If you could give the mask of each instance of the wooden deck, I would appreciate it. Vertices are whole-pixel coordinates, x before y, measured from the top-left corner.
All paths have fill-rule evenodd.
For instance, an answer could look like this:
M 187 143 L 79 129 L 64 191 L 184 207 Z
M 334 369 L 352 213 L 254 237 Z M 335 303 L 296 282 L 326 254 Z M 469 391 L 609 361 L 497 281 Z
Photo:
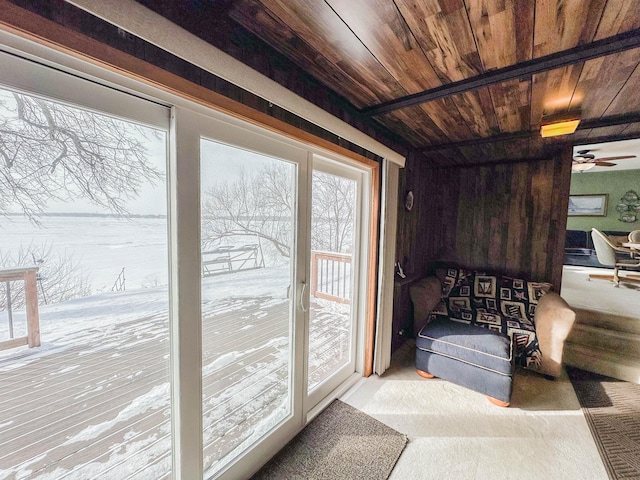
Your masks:
M 22 351 L 0 362 L 0 479 L 170 479 L 171 460 L 168 322 L 166 316 L 159 315 L 132 322 L 77 333 L 73 346 L 51 347 L 43 337 L 43 347 Z M 223 458 L 277 422 L 284 411 L 288 384 L 288 301 L 275 302 L 264 299 L 219 301 L 209 309 L 203 322 L 203 409 L 205 466 L 218 465 L 214 460 Z M 336 351 L 328 347 L 346 344 L 340 337 L 346 320 L 344 315 L 320 313 L 313 316 L 318 323 L 315 343 L 312 376 L 335 369 Z

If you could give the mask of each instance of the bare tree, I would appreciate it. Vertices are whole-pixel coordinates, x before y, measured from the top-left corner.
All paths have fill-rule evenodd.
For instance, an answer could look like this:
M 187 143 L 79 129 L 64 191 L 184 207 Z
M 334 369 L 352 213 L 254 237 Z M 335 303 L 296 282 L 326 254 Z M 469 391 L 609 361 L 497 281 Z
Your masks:
M 137 197 L 143 182 L 154 182 L 162 178 L 162 174 L 149 163 L 146 149 L 140 138 L 159 133 L 115 118 L 21 94 L 0 91 L 0 214 L 7 213 L 12 206 L 17 206 L 33 221 L 50 199 L 66 201 L 84 199 L 117 213 L 126 214 L 125 200 Z
M 222 182 L 204 192 L 203 197 L 203 240 L 205 245 L 230 237 L 244 236 L 259 237 L 270 242 L 281 256 L 289 257 L 293 223 L 292 218 L 292 177 L 293 171 L 290 165 L 272 163 L 252 175 L 242 170 L 239 179 L 233 182 Z
M 251 174 L 243 170 L 239 179 L 233 182 L 221 182 L 203 193 L 203 246 L 224 238 L 242 236 L 257 236 L 270 242 L 281 256 L 289 257 L 293 223 L 292 218 L 294 210 L 293 193 L 293 171 L 290 166 L 283 163 L 273 164 L 264 167 Z M 320 172 L 313 172 L 313 208 L 312 249 L 337 252 L 345 252 L 350 249 L 353 232 L 355 192 L 355 182 Z
M 12 252 L 0 252 L 0 265 L 8 267 L 17 267 L 27 265 L 38 265 L 38 289 L 41 297 L 40 301 L 49 304 L 57 303 L 90 295 L 91 291 L 88 279 L 72 256 L 62 255 L 54 255 L 51 244 L 44 244 L 40 246 L 31 244 L 26 247 L 21 246 Z M 25 306 L 24 282 L 12 282 L 11 291 L 12 306 L 19 308 Z M 7 309 L 7 292 L 5 286 L 0 284 L 0 311 Z
M 323 250 L 342 253 L 349 253 L 351 249 L 354 223 L 355 190 L 356 182 L 326 173 L 314 171 L 313 176 L 312 199 L 313 211 L 312 246 L 313 250 Z

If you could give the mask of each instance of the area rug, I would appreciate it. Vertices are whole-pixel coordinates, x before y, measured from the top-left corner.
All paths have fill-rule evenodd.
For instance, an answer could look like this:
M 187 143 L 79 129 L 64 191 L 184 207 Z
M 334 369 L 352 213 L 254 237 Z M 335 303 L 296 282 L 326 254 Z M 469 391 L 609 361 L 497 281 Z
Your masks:
M 256 474 L 252 479 L 328 479 L 350 479 L 383 480 L 388 478 L 407 442 L 407 437 L 373 418 L 343 402 L 336 400 L 315 419 Z
M 612 480 L 625 479 L 640 479 L 640 385 L 622 381 L 567 366 L 567 371 L 577 395 L 608 474 Z

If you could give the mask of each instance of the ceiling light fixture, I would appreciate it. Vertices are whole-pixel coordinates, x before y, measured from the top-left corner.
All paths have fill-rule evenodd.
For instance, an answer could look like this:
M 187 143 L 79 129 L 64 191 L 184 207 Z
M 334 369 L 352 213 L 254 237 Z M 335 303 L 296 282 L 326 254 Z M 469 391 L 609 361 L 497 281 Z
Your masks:
M 577 163 L 572 165 L 572 170 L 574 171 L 581 172 L 589 170 L 597 165 L 594 163 Z
M 574 119 L 570 120 L 566 120 L 553 123 L 546 123 L 541 125 L 541 130 L 540 132 L 542 137 L 549 137 L 562 135 L 573 134 L 576 130 L 580 122 L 580 119 Z

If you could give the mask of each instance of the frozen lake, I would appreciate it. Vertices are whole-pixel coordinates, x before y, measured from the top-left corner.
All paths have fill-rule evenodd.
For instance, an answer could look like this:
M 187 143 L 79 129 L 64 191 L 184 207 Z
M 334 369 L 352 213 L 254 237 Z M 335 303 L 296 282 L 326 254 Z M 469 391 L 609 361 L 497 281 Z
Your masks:
M 126 285 L 127 289 L 165 285 L 168 281 L 167 222 L 166 218 L 138 218 L 126 219 L 106 217 L 85 217 L 49 216 L 43 217 L 39 226 L 34 225 L 25 218 L 18 216 L 0 217 L 0 253 L 14 252 L 22 246 L 51 247 L 54 254 L 71 259 L 79 265 L 84 275 L 88 277 L 92 292 L 109 291 L 123 268 L 125 268 Z

